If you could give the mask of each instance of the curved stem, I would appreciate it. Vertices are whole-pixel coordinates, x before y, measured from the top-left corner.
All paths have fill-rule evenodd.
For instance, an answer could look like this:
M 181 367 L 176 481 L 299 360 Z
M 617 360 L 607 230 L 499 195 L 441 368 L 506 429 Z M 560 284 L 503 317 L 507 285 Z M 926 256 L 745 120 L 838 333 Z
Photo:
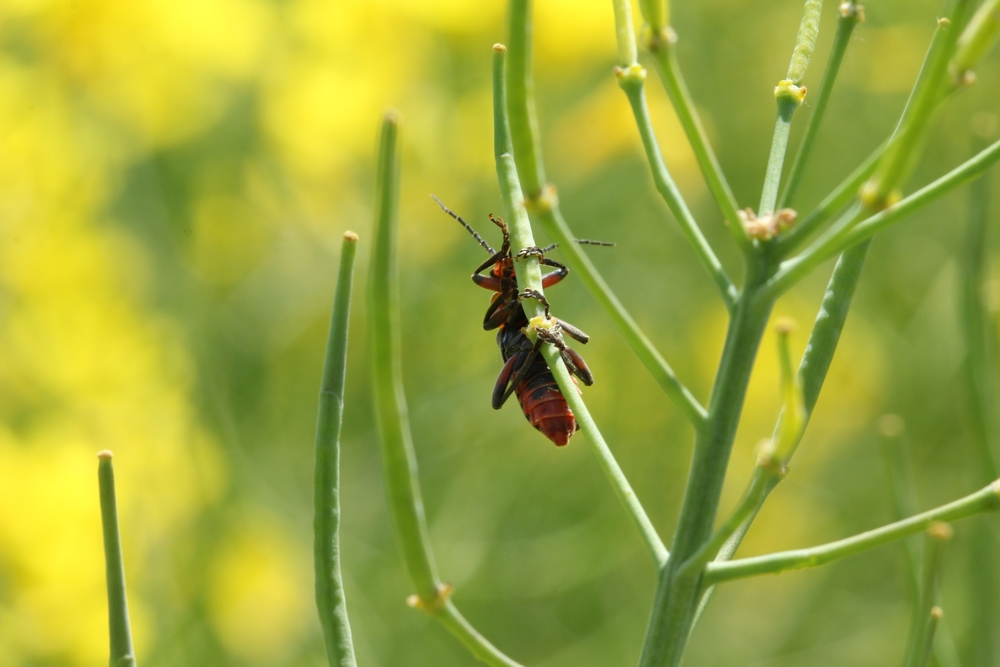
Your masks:
M 716 285 L 728 309 L 732 311 L 738 294 L 736 289 L 699 227 L 665 165 L 653 128 L 644 92 L 645 70 L 637 66 L 628 70 L 619 70 L 619 84 L 626 94 L 634 115 L 656 188 L 680 226 L 683 234 L 693 249 L 703 267 Z
M 136 663 L 132 642 L 128 609 L 125 576 L 118 521 L 112 452 L 105 450 L 98 454 L 99 462 L 98 477 L 104 548 L 105 554 L 109 620 L 110 654 L 109 667 L 135 667 Z
M 428 535 L 409 423 L 400 360 L 398 300 L 398 268 L 396 258 L 396 239 L 398 232 L 398 192 L 399 170 L 396 146 L 399 118 L 392 112 L 388 112 L 383 120 L 379 153 L 373 251 L 369 284 L 369 328 L 376 416 L 379 428 L 385 482 L 396 537 L 416 592 L 408 602 L 437 619 L 473 651 L 477 658 L 494 667 L 520 667 L 472 629 L 449 602 L 451 589 L 439 580 Z
M 320 393 L 315 444 L 314 499 L 314 557 L 316 601 L 326 646 L 328 660 L 331 667 L 355 667 L 356 663 L 341 573 L 339 531 L 340 523 L 339 474 L 340 438 L 343 416 L 347 353 L 347 343 L 353 270 L 358 238 L 354 232 L 346 232 L 343 239 L 337 284 L 333 305 Z
M 926 528 L 933 522 L 953 522 L 976 514 L 1000 509 L 1000 480 L 977 492 L 948 504 L 898 522 L 894 523 L 841 540 L 811 548 L 775 553 L 762 556 L 708 564 L 703 578 L 706 585 L 766 574 L 776 574 L 787 570 L 818 566 L 838 559 L 857 554 L 889 542 L 918 533 Z

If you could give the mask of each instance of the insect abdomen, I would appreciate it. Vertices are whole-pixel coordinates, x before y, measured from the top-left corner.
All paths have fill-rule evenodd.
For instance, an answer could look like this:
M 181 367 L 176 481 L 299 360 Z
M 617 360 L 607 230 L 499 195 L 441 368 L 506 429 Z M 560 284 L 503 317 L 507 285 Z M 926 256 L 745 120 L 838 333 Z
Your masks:
M 544 359 L 537 357 L 525 379 L 518 384 L 516 391 L 519 402 L 526 417 L 532 425 L 558 446 L 565 446 L 578 427 L 575 418 Z

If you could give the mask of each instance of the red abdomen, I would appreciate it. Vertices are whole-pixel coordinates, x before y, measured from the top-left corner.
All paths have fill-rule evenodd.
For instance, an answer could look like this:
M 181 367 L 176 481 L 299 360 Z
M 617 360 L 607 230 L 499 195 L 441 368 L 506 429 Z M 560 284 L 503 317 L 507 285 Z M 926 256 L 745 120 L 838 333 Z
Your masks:
M 575 418 L 548 367 L 540 355 L 525 379 L 518 384 L 516 391 L 519 402 L 526 417 L 532 425 L 558 446 L 565 446 L 578 427 Z

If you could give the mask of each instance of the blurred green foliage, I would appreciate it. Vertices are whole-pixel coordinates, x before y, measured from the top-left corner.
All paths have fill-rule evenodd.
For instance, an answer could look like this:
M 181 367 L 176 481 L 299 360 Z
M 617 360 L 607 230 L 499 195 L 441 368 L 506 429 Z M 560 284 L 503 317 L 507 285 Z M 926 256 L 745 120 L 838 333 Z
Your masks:
M 432 191 L 496 242 L 485 214 L 501 210 L 491 155 L 490 45 L 503 39 L 504 3 L 211 0 L 148 4 L 103 0 L 87 3 L 8 1 L 0 12 L 0 550 L 0 665 L 76 666 L 102 663 L 108 641 L 94 454 L 105 447 L 116 452 L 121 524 L 137 654 L 142 665 L 320 665 L 325 653 L 313 606 L 310 560 L 313 426 L 339 242 L 345 228 L 361 234 L 359 276 L 365 275 L 372 214 L 375 131 L 382 108 L 392 105 L 404 113 L 401 228 L 403 360 L 421 479 L 439 567 L 468 618 L 506 653 L 528 665 L 629 664 L 637 659 L 653 591 L 654 569 L 586 446 L 579 442 L 558 450 L 527 425 L 514 404 L 493 413 L 488 397 L 501 362 L 493 338 L 479 327 L 489 296 L 467 279 L 485 253 L 427 197 Z M 967 195 L 961 190 L 877 239 L 831 373 L 788 479 L 767 504 L 740 553 L 751 554 L 832 540 L 884 522 L 894 514 L 872 423 L 888 410 L 905 417 L 922 506 L 939 505 L 986 483 L 961 368 L 959 262 Z M 536 84 L 543 143 L 564 212 L 577 235 L 618 243 L 590 253 L 607 279 L 688 385 L 704 399 L 718 360 L 727 315 L 652 186 L 628 105 L 610 73 L 616 54 L 611 3 L 537 2 Z M 723 586 L 695 632 L 687 660 L 692 665 L 885 665 L 901 661 L 910 602 L 904 550 L 896 545 L 819 569 Z M 469 665 L 473 659 L 435 624 L 403 603 L 410 590 L 392 536 L 381 482 L 366 357 L 364 299 L 354 299 L 343 445 L 343 549 L 345 584 L 360 665 Z M 685 74 L 740 205 L 756 203 L 774 120 L 773 86 L 785 71 L 802 3 L 711 0 L 671 7 Z M 673 528 L 691 451 L 692 432 L 572 276 L 549 294 L 559 314 L 592 334 L 585 355 L 597 378 L 587 403 L 651 517 L 665 535 Z M 799 202 L 802 209 L 816 202 L 891 132 L 942 8 L 936 0 L 892 0 L 871 5 L 849 49 Z M 971 155 L 970 118 L 1000 102 L 1000 60 L 994 52 L 977 70 L 978 82 L 941 113 L 912 184 L 925 183 Z M 731 275 L 738 275 L 738 258 L 660 86 L 649 81 L 650 104 L 668 166 Z M 767 337 L 751 387 L 722 505 L 731 508 L 751 471 L 754 443 L 770 434 L 780 404 L 776 342 Z M 965 647 L 972 627 L 968 601 L 977 584 L 970 543 L 995 517 L 979 517 L 959 526 L 942 596 L 953 636 Z M 821 271 L 779 302 L 775 312 L 801 322 L 792 349 L 800 352 L 828 276 Z M 830 6 L 806 85 L 817 85 L 834 27 Z M 1000 273 L 993 261 L 994 306 Z

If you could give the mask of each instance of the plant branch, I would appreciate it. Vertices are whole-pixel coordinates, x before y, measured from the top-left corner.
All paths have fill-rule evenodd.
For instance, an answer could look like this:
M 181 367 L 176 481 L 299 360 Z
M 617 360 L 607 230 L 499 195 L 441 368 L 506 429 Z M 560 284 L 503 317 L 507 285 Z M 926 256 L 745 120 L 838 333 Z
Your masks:
M 549 184 L 533 195 L 524 180 L 524 173 L 543 174 L 541 152 L 538 148 L 537 129 L 530 120 L 534 115 L 534 101 L 530 93 L 515 97 L 512 90 L 530 91 L 534 88 L 530 81 L 530 62 L 525 53 L 515 53 L 515 42 L 508 49 L 510 59 L 507 65 L 507 109 L 517 174 L 521 177 L 523 190 L 526 194 L 524 205 L 550 238 L 558 243 L 566 256 L 569 267 L 580 275 L 581 280 L 598 303 L 602 306 L 637 356 L 665 392 L 698 430 L 705 424 L 705 410 L 679 379 L 621 303 L 579 245 L 573 242 L 574 237 L 560 212 L 555 188 Z M 522 50 L 531 45 L 523 39 L 530 34 L 530 0 L 512 0 L 510 5 L 511 35 L 519 35 L 518 48 Z
M 558 350 L 550 345 L 544 345 L 543 352 L 569 406 L 587 437 L 609 481 L 640 533 L 658 569 L 666 562 L 668 555 L 665 547 L 589 413 L 575 385 L 568 375 Z M 494 130 L 498 180 L 507 211 L 513 253 L 517 254 L 520 249 L 536 246 L 526 210 L 516 167 L 510 153 L 504 151 L 511 146 L 507 136 L 508 124 L 506 114 L 504 75 L 504 62 L 505 50 L 502 45 L 495 45 L 493 58 Z M 531 289 L 543 294 L 541 274 L 537 267 L 538 257 L 529 257 L 527 261 L 520 261 L 516 266 L 519 289 Z M 544 311 L 536 300 L 525 298 L 522 302 L 528 317 L 544 317 Z M 533 258 L 536 266 L 534 271 L 529 263 Z M 564 247 L 574 247 L 573 243 L 567 241 Z
M 822 0 L 806 0 L 796 42 L 785 79 L 781 81 L 775 89 L 778 111 L 762 192 L 761 201 L 757 213 L 758 217 L 764 217 L 774 212 L 777 199 L 792 117 L 806 96 L 806 89 L 800 86 L 814 50 L 820 22 L 822 6 Z
M 112 452 L 105 450 L 98 453 L 99 465 L 98 474 L 100 503 L 106 566 L 106 578 L 108 602 L 110 649 L 109 667 L 135 667 L 136 663 L 132 642 L 128 609 L 124 567 L 119 529 Z
M 627 96 L 634 115 L 656 188 L 680 226 L 683 234 L 695 252 L 700 262 L 718 288 L 727 308 L 732 311 L 738 294 L 736 289 L 700 229 L 670 174 L 663 159 L 653 128 L 644 92 L 645 70 L 636 64 L 626 69 L 616 69 L 619 84 Z
M 680 70 L 675 53 L 676 35 L 669 27 L 651 34 L 648 45 L 657 65 L 657 70 L 687 136 L 710 191 L 722 213 L 728 228 L 736 243 L 744 252 L 748 252 L 752 245 L 738 213 L 738 206 L 710 144 Z
M 396 147 L 399 119 L 395 112 L 388 112 L 383 119 L 379 152 L 374 238 L 369 287 L 369 328 L 376 416 L 379 427 L 384 476 L 396 537 L 416 593 L 407 600 L 409 604 L 433 616 L 470 648 L 476 657 L 492 667 L 521 667 L 472 629 L 450 601 L 451 586 L 440 583 L 429 541 L 414 452 L 402 379 L 399 338 L 400 334 L 398 310 L 398 268 L 396 258 L 396 239 L 398 231 L 398 203 L 399 169 Z
M 320 393 L 315 444 L 314 498 L 315 502 L 314 541 L 315 595 L 330 667 L 356 667 L 356 663 L 341 572 L 339 530 L 340 525 L 339 472 L 340 442 L 344 404 L 348 330 L 353 270 L 358 238 L 354 231 L 344 233 L 340 258 L 340 265 L 330 324 Z
M 938 624 L 942 616 L 941 610 L 937 605 L 940 594 L 940 586 L 943 573 L 944 547 L 953 535 L 953 529 L 946 523 L 934 522 L 926 530 L 923 571 L 923 579 L 918 602 L 915 608 L 910 633 L 910 639 L 905 662 L 906 667 L 926 667 L 932 654 L 933 641 Z
M 902 200 L 859 222 L 832 229 L 799 255 L 782 263 L 780 270 L 770 279 L 768 288 L 774 295 L 781 294 L 825 260 L 865 240 L 958 187 L 980 176 L 1000 159 L 1000 140 L 955 169 Z M 860 211 L 854 219 L 863 218 L 864 211 Z
M 838 26 L 829 58 L 815 100 L 814 107 L 790 171 L 780 203 L 777 208 L 791 207 L 798 190 L 805 168 L 808 163 L 820 127 L 825 114 L 835 81 L 855 27 L 863 20 L 863 10 L 852 0 L 842 4 L 839 9 Z
M 918 533 L 934 522 L 953 522 L 976 514 L 1000 509 L 1000 479 L 980 491 L 953 502 L 906 519 L 849 538 L 811 548 L 775 553 L 762 556 L 709 564 L 704 575 L 705 585 L 711 585 L 732 580 L 822 565 L 838 559 L 857 554 L 895 540 Z

